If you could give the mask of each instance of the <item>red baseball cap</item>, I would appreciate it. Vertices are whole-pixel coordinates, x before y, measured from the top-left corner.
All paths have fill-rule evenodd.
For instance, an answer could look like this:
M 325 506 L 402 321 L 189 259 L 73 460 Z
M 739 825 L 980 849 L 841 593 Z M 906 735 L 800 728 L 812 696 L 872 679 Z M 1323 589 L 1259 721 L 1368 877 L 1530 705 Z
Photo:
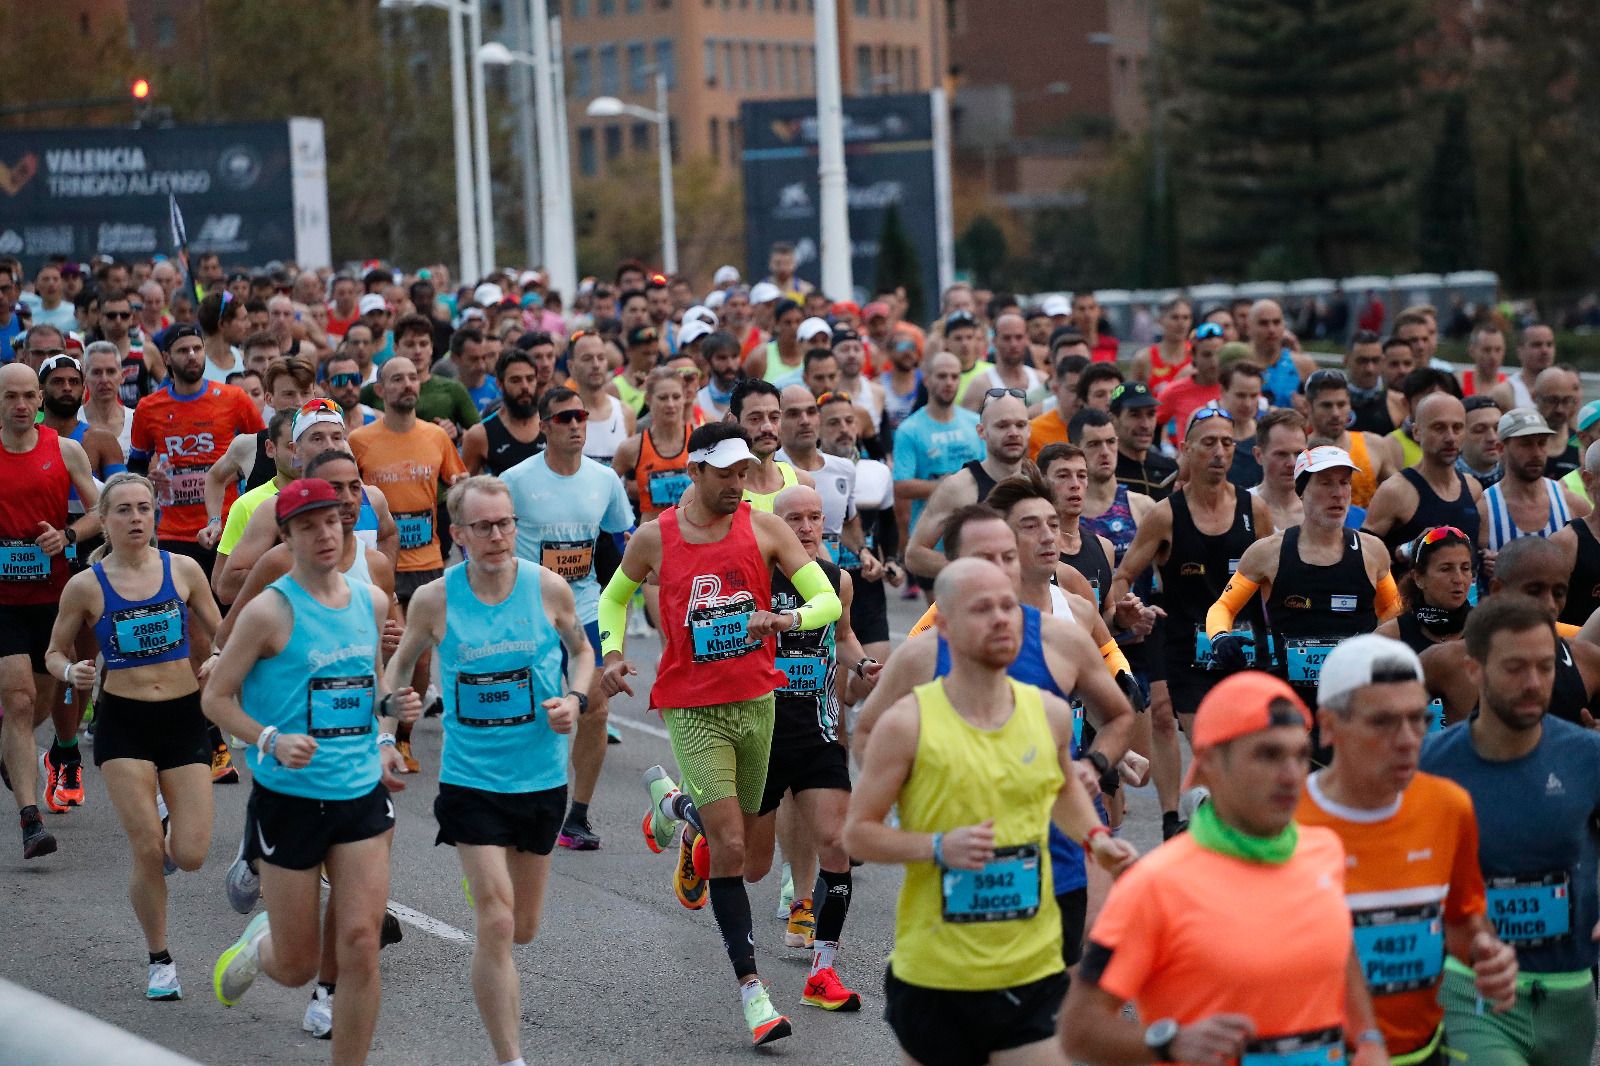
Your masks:
M 1311 715 L 1302 699 L 1283 679 L 1260 671 L 1246 670 L 1229 676 L 1215 685 L 1202 701 L 1196 714 L 1191 737 L 1191 747 L 1196 753 L 1243 736 L 1277 726 L 1300 723 L 1308 731 L 1312 725 Z M 1183 788 L 1194 788 L 1198 762 L 1193 762 L 1186 775 Z
M 275 501 L 275 520 L 281 526 L 299 514 L 331 507 L 339 507 L 339 501 L 334 489 L 329 482 L 320 478 L 301 478 L 291 482 L 280 490 Z

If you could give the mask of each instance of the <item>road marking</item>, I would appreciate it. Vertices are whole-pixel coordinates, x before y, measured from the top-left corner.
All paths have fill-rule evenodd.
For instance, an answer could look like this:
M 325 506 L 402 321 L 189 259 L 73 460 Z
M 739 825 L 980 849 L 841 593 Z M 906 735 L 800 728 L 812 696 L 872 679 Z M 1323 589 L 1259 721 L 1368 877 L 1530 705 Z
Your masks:
M 633 729 L 666 740 L 670 741 L 671 737 L 666 729 L 646 722 L 634 721 L 611 716 L 607 720 L 624 728 Z
M 394 901 L 390 900 L 387 908 L 401 921 L 423 931 L 447 940 L 470 943 L 474 940 L 473 935 Z

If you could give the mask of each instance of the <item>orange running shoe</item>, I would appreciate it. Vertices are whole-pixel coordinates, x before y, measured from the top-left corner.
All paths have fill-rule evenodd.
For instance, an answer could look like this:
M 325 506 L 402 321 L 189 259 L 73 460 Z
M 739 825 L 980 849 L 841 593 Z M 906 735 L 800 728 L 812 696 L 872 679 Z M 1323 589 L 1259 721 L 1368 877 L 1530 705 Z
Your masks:
M 674 874 L 674 889 L 679 902 L 688 909 L 697 910 L 704 907 L 708 898 L 708 887 L 706 878 L 698 872 L 699 863 L 696 858 L 702 854 L 708 854 L 708 849 L 703 837 L 686 824 L 680 837 L 680 858 Z
M 861 1006 L 860 996 L 844 986 L 834 967 L 829 966 L 810 976 L 806 983 L 802 998 L 804 1004 L 832 1011 L 850 1012 L 859 1010 Z
M 82 783 L 82 764 L 80 760 L 74 760 L 61 763 L 56 772 L 56 785 L 52 810 L 62 810 L 82 806 L 84 799 Z
M 228 746 L 225 742 L 213 749 L 211 765 L 213 784 L 238 783 L 240 778 L 237 768 L 234 766 Z
M 414 774 L 420 772 L 420 764 L 411 751 L 410 741 L 397 741 L 396 747 L 404 761 L 406 774 Z
M 51 757 L 51 751 L 47 750 L 40 756 L 41 768 L 45 776 L 44 791 L 44 801 L 47 809 L 55 813 L 65 813 L 69 808 L 58 796 L 58 788 L 61 778 L 61 767 L 57 765 Z

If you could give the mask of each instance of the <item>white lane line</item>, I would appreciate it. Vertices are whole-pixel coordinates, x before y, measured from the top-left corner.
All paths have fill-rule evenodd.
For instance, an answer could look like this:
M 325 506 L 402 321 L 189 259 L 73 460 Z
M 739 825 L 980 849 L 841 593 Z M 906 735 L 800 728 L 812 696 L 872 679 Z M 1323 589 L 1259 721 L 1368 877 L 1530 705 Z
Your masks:
M 471 934 L 391 900 L 388 903 L 388 909 L 401 921 L 416 928 L 446 940 L 470 943 L 475 939 Z
M 625 719 L 615 716 L 608 716 L 608 721 L 619 726 L 635 730 L 666 740 L 670 740 L 670 735 L 667 730 L 662 727 L 650 723 Z

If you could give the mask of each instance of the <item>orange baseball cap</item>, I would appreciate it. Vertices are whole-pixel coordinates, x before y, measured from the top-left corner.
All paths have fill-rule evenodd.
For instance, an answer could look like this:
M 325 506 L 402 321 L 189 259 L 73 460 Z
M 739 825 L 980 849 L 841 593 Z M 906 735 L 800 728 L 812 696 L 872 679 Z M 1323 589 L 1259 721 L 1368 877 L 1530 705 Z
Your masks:
M 1191 747 L 1196 753 L 1243 736 L 1277 726 L 1299 724 L 1308 731 L 1312 725 L 1311 715 L 1304 702 L 1286 682 L 1276 676 L 1259 671 L 1247 670 L 1231 675 L 1215 685 L 1202 701 L 1196 714 L 1191 737 Z M 1195 787 L 1197 762 L 1192 762 L 1185 778 L 1184 789 Z

